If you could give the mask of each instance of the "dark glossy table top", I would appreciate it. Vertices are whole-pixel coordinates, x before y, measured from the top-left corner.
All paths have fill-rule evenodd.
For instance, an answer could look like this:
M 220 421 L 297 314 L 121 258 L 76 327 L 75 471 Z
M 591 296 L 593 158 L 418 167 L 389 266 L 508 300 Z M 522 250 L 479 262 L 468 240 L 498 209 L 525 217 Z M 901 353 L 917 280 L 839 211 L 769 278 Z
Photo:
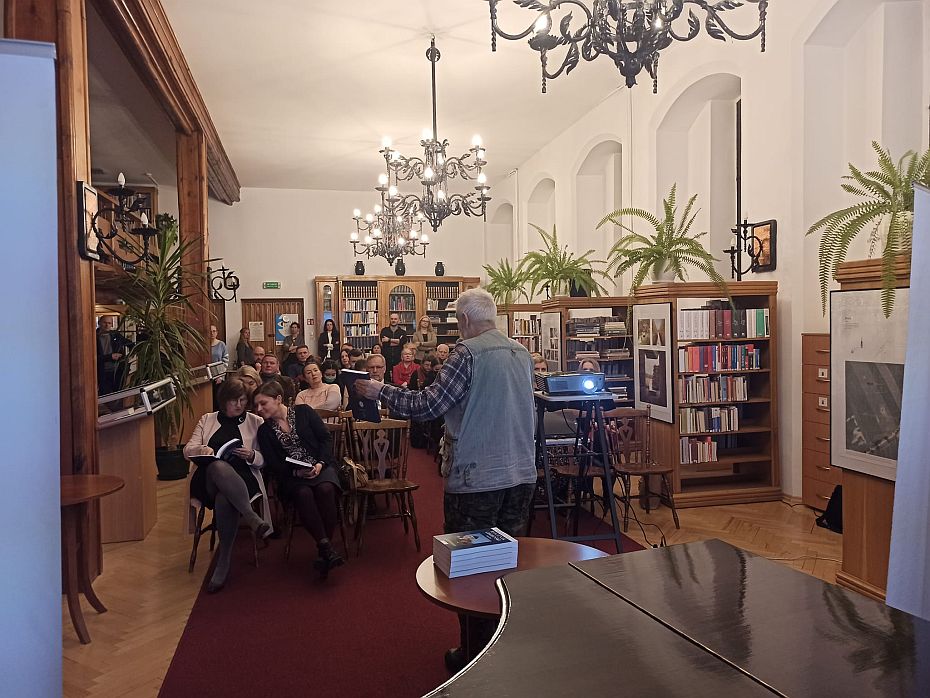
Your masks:
M 614 556 L 607 559 L 573 563 L 577 569 L 655 619 L 787 696 L 930 696 L 930 623 L 885 605 L 716 540 Z
M 71 506 L 93 500 L 115 492 L 124 487 L 124 480 L 118 476 L 98 474 L 89 474 L 85 475 L 69 475 L 61 476 L 60 497 L 62 507 Z

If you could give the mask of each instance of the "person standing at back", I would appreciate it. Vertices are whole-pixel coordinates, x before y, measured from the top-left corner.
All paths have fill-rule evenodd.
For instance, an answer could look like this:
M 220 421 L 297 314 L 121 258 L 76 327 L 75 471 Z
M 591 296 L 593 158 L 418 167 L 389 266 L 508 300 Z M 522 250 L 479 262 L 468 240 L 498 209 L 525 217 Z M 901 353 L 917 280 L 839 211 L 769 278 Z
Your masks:
M 389 326 L 382 329 L 380 335 L 381 350 L 385 358 L 386 364 L 387 375 L 390 376 L 394 366 L 400 362 L 402 349 L 407 340 L 407 333 L 404 327 L 399 324 L 399 314 L 393 311 L 389 317 Z
M 525 536 L 537 477 L 534 440 L 535 418 L 531 356 L 525 348 L 496 329 L 497 308 L 492 297 L 482 289 L 471 289 L 458 296 L 456 314 L 462 338 L 431 385 L 421 391 L 412 391 L 371 381 L 356 381 L 356 389 L 366 397 L 379 400 L 394 414 L 423 422 L 445 416 L 446 431 L 441 451 L 444 486 L 444 531 L 448 533 L 496 527 L 513 536 Z M 457 670 L 473 657 L 491 637 L 496 623 L 492 620 L 467 622 L 460 616 L 462 647 L 466 646 L 466 632 L 473 656 L 466 657 L 461 647 L 446 653 L 446 665 L 451 670 Z
M 289 357 L 296 353 L 297 348 L 305 343 L 299 324 L 297 321 L 290 323 L 288 331 L 290 333 L 285 337 L 280 346 L 278 352 L 279 363 L 283 366 Z
M 240 368 L 243 366 L 254 366 L 255 362 L 255 356 L 254 351 L 250 342 L 250 330 L 247 326 L 240 330 L 239 339 L 236 346 L 236 357 L 235 368 Z

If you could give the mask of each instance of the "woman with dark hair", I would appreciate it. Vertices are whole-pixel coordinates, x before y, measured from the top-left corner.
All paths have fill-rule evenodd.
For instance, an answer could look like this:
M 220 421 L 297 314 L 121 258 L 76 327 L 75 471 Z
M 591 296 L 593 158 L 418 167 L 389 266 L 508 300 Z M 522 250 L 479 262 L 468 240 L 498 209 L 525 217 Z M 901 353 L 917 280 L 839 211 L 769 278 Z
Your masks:
M 340 353 L 340 360 L 341 368 L 351 368 L 353 364 L 352 360 L 350 358 L 350 350 L 346 349 L 342 349 Z
M 342 400 L 342 394 L 339 386 L 334 383 L 328 383 L 324 381 L 323 371 L 318 363 L 311 361 L 304 368 L 304 378 L 309 387 L 296 395 L 295 405 L 307 405 L 314 409 L 339 410 Z
M 331 318 L 324 321 L 324 325 L 318 340 L 318 355 L 320 362 L 329 359 L 334 360 L 338 358 L 340 349 L 339 334 L 334 322 Z
M 424 356 L 420 365 L 410 378 L 408 385 L 409 390 L 422 390 L 429 386 L 435 379 L 436 375 L 434 368 L 439 363 L 434 353 L 429 353 Z
M 297 405 L 289 409 L 283 399 L 283 391 L 277 381 L 269 381 L 259 387 L 253 399 L 257 414 L 265 420 L 258 432 L 258 443 L 268 467 L 276 478 L 282 498 L 293 503 L 302 524 L 317 542 L 319 557 L 313 565 L 324 579 L 331 569 L 342 564 L 343 560 L 335 551 L 331 542 L 338 516 L 337 499 L 340 489 L 331 446 L 331 436 L 321 419 L 312 408 L 306 405 Z M 301 463 L 288 462 L 288 458 Z
M 241 515 L 258 537 L 265 537 L 272 532 L 267 496 L 261 476 L 255 472 L 265 464 L 261 452 L 255 449 L 256 438 L 263 419 L 246 411 L 248 392 L 245 384 L 238 377 L 231 377 L 220 385 L 217 395 L 219 411 L 202 415 L 183 451 L 185 457 L 191 459 L 197 456 L 212 456 L 222 446 L 233 439 L 241 440 L 242 446 L 234 449 L 223 460 L 215 459 L 204 465 L 195 461 L 196 469 L 191 479 L 190 494 L 213 510 L 220 543 L 216 566 L 206 589 L 208 593 L 216 593 L 224 587 L 229 570 L 233 546 Z M 251 504 L 258 496 L 262 497 L 262 517 L 253 511 Z
M 284 339 L 279 349 L 279 362 L 282 366 L 291 355 L 295 354 L 298 347 L 305 344 L 302 332 L 300 330 L 300 324 L 296 321 L 289 324 L 289 334 Z
M 250 330 L 247 326 L 240 330 L 239 339 L 236 346 L 236 355 L 235 368 L 239 368 L 243 366 L 252 366 L 255 362 L 254 351 L 250 343 Z

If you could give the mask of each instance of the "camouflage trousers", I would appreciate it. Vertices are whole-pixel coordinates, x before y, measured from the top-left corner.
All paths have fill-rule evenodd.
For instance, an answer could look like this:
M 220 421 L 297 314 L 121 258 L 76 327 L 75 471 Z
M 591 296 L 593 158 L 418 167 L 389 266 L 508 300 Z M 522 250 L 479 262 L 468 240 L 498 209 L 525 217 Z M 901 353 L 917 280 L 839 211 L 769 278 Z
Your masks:
M 503 489 L 484 492 L 455 494 L 445 493 L 444 498 L 444 532 L 450 533 L 495 527 L 514 537 L 525 536 L 529 520 L 530 509 L 535 491 L 535 484 L 525 484 Z

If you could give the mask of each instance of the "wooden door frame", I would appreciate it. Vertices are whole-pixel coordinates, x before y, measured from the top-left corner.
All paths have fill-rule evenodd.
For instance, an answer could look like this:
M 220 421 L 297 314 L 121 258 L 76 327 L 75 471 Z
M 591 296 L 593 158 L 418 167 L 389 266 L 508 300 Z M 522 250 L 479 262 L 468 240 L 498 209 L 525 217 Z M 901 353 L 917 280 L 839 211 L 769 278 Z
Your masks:
M 307 334 L 305 329 L 306 325 L 307 313 L 305 299 L 301 297 L 277 298 L 243 298 L 239 299 L 241 307 L 240 313 L 241 323 L 241 327 L 245 327 L 247 323 L 244 312 L 246 303 L 255 303 L 296 302 L 300 303 L 301 309 L 301 316 L 299 321 L 305 338 Z M 254 338 L 250 338 L 250 345 L 258 342 Z M 265 338 L 262 338 L 261 342 L 264 347 L 264 342 Z

